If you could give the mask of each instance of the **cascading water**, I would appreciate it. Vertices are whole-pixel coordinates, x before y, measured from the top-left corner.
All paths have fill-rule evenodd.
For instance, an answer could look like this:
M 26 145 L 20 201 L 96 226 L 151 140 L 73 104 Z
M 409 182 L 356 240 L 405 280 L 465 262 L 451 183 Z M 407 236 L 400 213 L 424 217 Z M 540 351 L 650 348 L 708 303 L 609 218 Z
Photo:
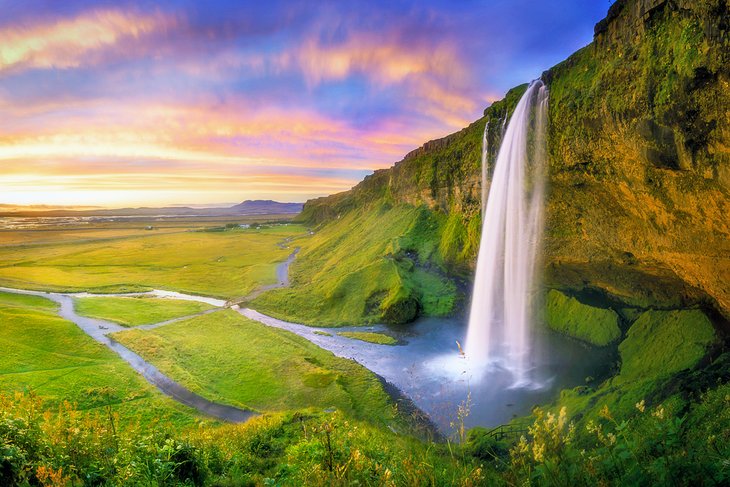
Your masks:
M 486 122 L 483 137 L 481 160 L 482 180 L 482 191 L 481 195 L 482 207 L 482 216 L 486 210 L 486 205 L 488 193 L 488 180 L 489 176 L 488 167 L 488 137 L 489 121 Z
M 540 80 L 532 82 L 516 107 L 503 137 L 493 173 L 486 208 L 483 214 L 483 227 L 465 349 L 466 356 L 470 363 L 482 365 L 497 362 L 512 371 L 517 386 L 531 384 L 529 373 L 532 344 L 532 298 L 535 288 L 535 271 L 539 242 L 542 232 L 542 213 L 544 186 L 545 128 L 547 89 Z

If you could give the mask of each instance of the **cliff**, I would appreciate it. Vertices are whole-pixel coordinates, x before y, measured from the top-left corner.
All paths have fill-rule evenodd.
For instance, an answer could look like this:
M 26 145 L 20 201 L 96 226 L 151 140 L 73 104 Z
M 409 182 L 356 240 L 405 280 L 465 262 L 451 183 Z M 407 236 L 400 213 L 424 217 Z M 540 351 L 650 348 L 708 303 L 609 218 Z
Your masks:
M 613 3 L 606 18 L 596 25 L 594 42 L 542 75 L 550 90 L 548 149 L 549 181 L 544 258 L 546 285 L 575 295 L 592 294 L 622 305 L 646 308 L 674 308 L 698 305 L 730 318 L 730 127 L 730 40 L 726 0 L 675 1 L 667 0 L 626 0 Z M 466 291 L 478 248 L 481 198 L 480 157 L 482 133 L 488 122 L 489 160 L 493 165 L 503 123 L 525 89 L 525 84 L 508 92 L 505 98 L 486 109 L 483 117 L 459 132 L 423 145 L 389 169 L 377 171 L 348 192 L 307 202 L 299 219 L 317 228 L 317 239 L 304 245 L 300 260 L 294 267 L 295 292 L 279 291 L 264 297 L 260 304 L 267 311 L 308 322 L 320 314 L 353 322 L 374 321 L 389 315 L 394 322 L 407 321 L 420 314 L 443 314 L 453 311 Z M 379 248 L 355 262 L 353 247 L 365 242 Z M 387 285 L 346 286 L 342 283 L 359 275 L 363 283 L 379 279 Z M 417 283 L 424 273 L 441 284 L 425 288 Z M 363 235 L 357 243 L 346 240 L 353 231 Z M 287 304 L 306 294 L 306 303 Z M 305 304 L 314 310 L 310 314 L 301 309 Z M 399 312 L 388 313 L 394 302 Z

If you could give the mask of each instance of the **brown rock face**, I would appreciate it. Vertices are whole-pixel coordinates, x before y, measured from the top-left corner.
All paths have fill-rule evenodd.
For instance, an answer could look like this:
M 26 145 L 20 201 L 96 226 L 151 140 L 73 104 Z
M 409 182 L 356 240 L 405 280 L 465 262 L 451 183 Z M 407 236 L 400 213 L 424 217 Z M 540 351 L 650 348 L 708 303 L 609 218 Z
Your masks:
M 725 0 L 619 0 L 612 6 L 606 19 L 596 26 L 596 41 L 542 75 L 550 90 L 548 153 L 550 169 L 545 242 L 546 281 L 549 286 L 573 290 L 592 289 L 624 302 L 644 307 L 673 307 L 699 304 L 713 308 L 730 320 L 730 40 L 728 7 Z M 436 214 L 445 215 L 453 225 L 443 228 L 439 249 L 456 248 L 445 260 L 468 268 L 473 265 L 478 247 L 467 243 L 478 238 L 481 194 L 480 165 L 481 141 L 485 123 L 489 122 L 489 161 L 493 165 L 504 119 L 511 112 L 526 86 L 521 85 L 486 110 L 484 117 L 461 131 L 412 151 L 391 169 L 377 171 L 349 192 L 308 202 L 301 218 L 315 223 L 326 222 L 348 211 L 366 211 L 372 202 L 426 206 Z

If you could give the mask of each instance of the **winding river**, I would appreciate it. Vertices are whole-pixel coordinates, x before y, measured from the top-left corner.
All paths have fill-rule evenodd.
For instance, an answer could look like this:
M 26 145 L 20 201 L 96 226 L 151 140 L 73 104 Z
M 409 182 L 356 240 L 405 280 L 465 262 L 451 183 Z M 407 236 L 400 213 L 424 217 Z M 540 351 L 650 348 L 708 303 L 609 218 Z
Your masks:
M 391 327 L 383 325 L 365 327 L 321 328 L 282 321 L 254 310 L 233 305 L 233 309 L 249 319 L 296 334 L 340 357 L 356 361 L 399 389 L 445 433 L 453 429 L 459 407 L 469 411 L 464 420 L 466 426 L 495 426 L 530 412 L 534 405 L 550 401 L 560 389 L 583 384 L 587 376 L 600 376 L 611 361 L 603 351 L 587 348 L 577 342 L 547 331 L 542 337 L 542 350 L 551 351 L 533 356 L 533 366 L 542 373 L 538 386 L 530 388 L 512 388 L 513 377 L 508 368 L 495 365 L 487 369 L 471 370 L 468 363 L 459 352 L 456 341 L 462 342 L 466 333 L 466 318 L 438 319 L 432 318 L 422 319 L 408 326 Z M 59 315 L 74 323 L 95 340 L 109 347 L 152 384 L 168 396 L 206 415 L 229 422 L 243 422 L 257 413 L 210 401 L 194 393 L 160 372 L 157 368 L 108 335 L 128 329 L 112 322 L 84 317 L 74 311 L 74 298 L 100 296 L 120 297 L 144 295 L 202 302 L 216 307 L 207 311 L 154 324 L 135 327 L 142 330 L 160 327 L 199 315 L 218 311 L 230 305 L 223 300 L 169 291 L 155 290 L 144 293 L 96 294 L 82 293 L 50 293 L 0 287 L 0 291 L 34 295 L 50 299 L 60 304 Z M 249 300 L 265 291 L 289 285 L 288 270 L 300 249 L 296 247 L 285 261 L 277 266 L 277 283 L 258 288 L 244 299 Z M 378 345 L 338 335 L 342 331 L 370 331 L 388 334 L 398 340 L 397 345 Z M 278 244 L 282 248 L 288 248 L 289 239 Z
M 208 416 L 230 422 L 244 422 L 256 414 L 252 411 L 240 409 L 235 407 L 210 401 L 184 387 L 162 373 L 155 367 L 137 354 L 109 336 L 111 334 L 129 329 L 109 321 L 85 317 L 76 313 L 74 306 L 74 298 L 90 296 L 101 296 L 83 293 L 69 294 L 33 291 L 0 287 L 0 291 L 12 293 L 39 296 L 53 301 L 59 304 L 59 316 L 74 323 L 88 335 L 96 341 L 105 345 L 115 352 L 150 383 L 175 400 Z M 149 293 L 127 294 L 107 294 L 102 296 L 124 297 L 144 295 L 163 296 L 168 293 L 161 291 L 153 291 Z M 206 300 L 209 298 L 194 299 L 198 297 L 188 295 L 183 295 L 189 300 Z M 170 320 L 157 325 L 169 323 L 179 320 Z M 175 293 L 176 297 L 183 296 Z M 214 309 L 207 312 L 218 311 Z M 211 304 L 209 300 L 204 302 Z

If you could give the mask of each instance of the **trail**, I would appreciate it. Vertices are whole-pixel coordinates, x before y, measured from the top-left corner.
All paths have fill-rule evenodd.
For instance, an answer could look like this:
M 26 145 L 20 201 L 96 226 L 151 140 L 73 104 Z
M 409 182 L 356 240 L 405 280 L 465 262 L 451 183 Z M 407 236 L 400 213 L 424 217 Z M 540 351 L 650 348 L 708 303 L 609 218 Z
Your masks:
M 295 247 L 293 251 L 284 262 L 278 263 L 276 270 L 277 282 L 273 284 L 261 286 L 242 298 L 230 300 L 229 303 L 234 304 L 239 304 L 252 300 L 265 292 L 275 289 L 289 287 L 290 283 L 289 276 L 289 268 L 295 259 L 300 250 L 300 247 Z M 291 248 L 287 245 L 292 241 L 292 237 L 288 237 L 275 245 L 284 250 Z

